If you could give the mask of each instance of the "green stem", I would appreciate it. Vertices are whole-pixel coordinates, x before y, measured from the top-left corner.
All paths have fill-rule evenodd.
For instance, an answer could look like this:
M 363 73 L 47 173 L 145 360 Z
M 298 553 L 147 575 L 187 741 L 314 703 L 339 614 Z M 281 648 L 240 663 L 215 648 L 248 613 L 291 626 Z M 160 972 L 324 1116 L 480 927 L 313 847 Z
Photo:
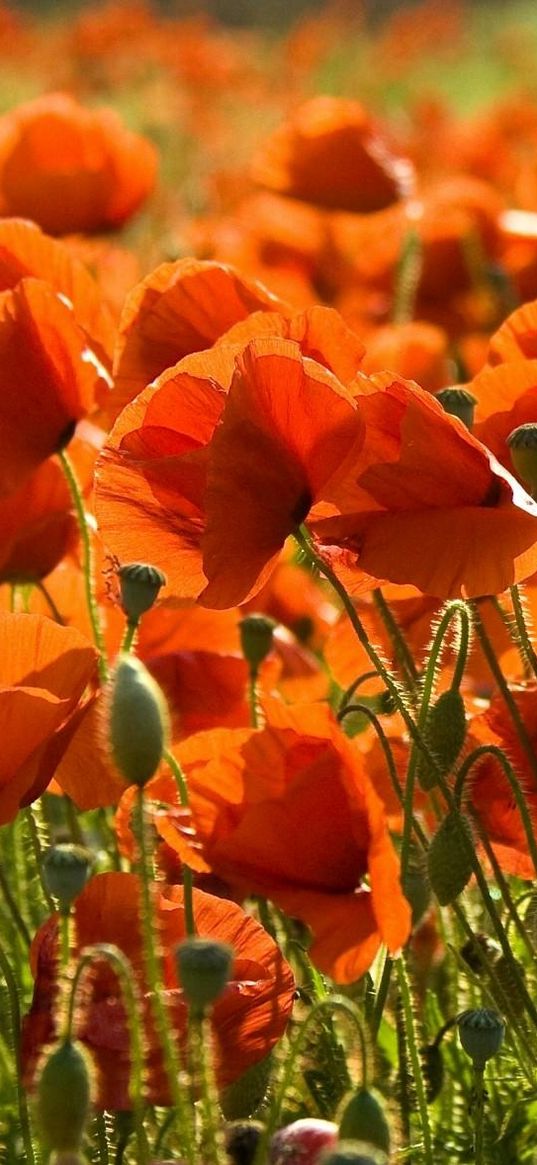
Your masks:
M 405 676 L 405 680 L 411 693 L 415 689 L 419 678 L 419 673 L 405 637 L 402 632 L 380 588 L 375 588 L 372 593 L 375 605 L 394 648 L 394 654 Z
M 64 618 L 61 614 L 48 590 L 42 580 L 36 580 L 35 585 L 44 597 L 54 619 L 60 626 L 65 626 L 66 622 Z
M 514 619 L 517 635 L 517 639 L 523 656 L 534 676 L 537 676 L 537 655 L 534 649 L 528 631 L 524 611 L 522 599 L 519 586 L 515 585 L 510 588 L 510 594 L 513 606 Z
M 413 316 L 417 292 L 421 276 L 423 259 L 421 238 L 416 228 L 409 226 L 404 237 L 401 251 L 396 268 L 394 293 L 392 313 L 392 323 L 399 324 L 410 322 Z
M 258 669 L 253 667 L 249 669 L 248 686 L 248 698 L 250 713 L 250 718 L 251 726 L 255 729 L 262 727 L 258 697 L 257 685 L 258 675 Z
M 83 495 L 74 469 L 66 453 L 62 451 L 58 455 L 70 492 L 77 517 L 82 546 L 83 572 L 87 607 L 92 629 L 94 642 L 99 654 L 98 667 L 101 681 L 104 685 L 108 678 L 108 670 L 106 654 L 106 646 L 100 620 L 98 606 L 95 593 L 94 564 L 90 533 L 84 504 Z
M 404 1019 L 406 1040 L 412 1069 L 416 1099 L 420 1120 L 422 1134 L 425 1165 L 434 1165 L 433 1147 L 426 1092 L 418 1043 L 415 1026 L 410 988 L 405 965 L 402 956 L 396 960 L 398 980 Z
M 17 984 L 7 958 L 0 945 L 0 968 L 7 988 L 11 1012 L 12 1029 L 15 1051 L 16 1083 L 20 1127 L 26 1158 L 28 1165 L 35 1165 L 36 1158 L 33 1144 L 26 1092 L 22 1082 L 22 1067 L 20 1051 L 20 1036 L 21 1020 Z
M 219 1110 L 218 1097 L 211 1052 L 212 1044 L 212 1032 L 211 1021 L 207 1010 L 198 1011 L 191 1007 L 188 1028 L 190 1060 L 192 1067 L 192 1079 L 195 1086 L 195 1095 L 199 1094 L 200 1122 L 200 1133 L 198 1150 L 204 1165 L 229 1165 L 229 1159 L 225 1150 L 223 1136 L 221 1130 L 221 1115 Z
M 31 805 L 24 810 L 24 816 L 27 826 L 35 861 L 36 871 L 41 886 L 44 899 L 50 913 L 55 912 L 55 903 L 43 879 L 42 870 L 43 851 L 39 834 L 39 827 Z
M 181 1073 L 172 1038 L 173 1028 L 164 1003 L 164 988 L 159 960 L 157 956 L 157 942 L 153 927 L 153 910 L 146 838 L 144 795 L 143 788 L 138 788 L 135 809 L 140 858 L 141 904 L 141 921 L 147 978 L 150 991 L 156 1030 L 162 1049 L 173 1107 L 177 1110 L 179 1122 L 183 1138 L 183 1154 L 187 1165 L 195 1165 L 195 1147 L 193 1141 L 192 1116 L 187 1099 L 180 1084 Z
M 91 964 L 104 959 L 111 963 L 120 981 L 128 1024 L 131 1053 L 131 1061 L 129 1079 L 129 1097 L 132 1103 L 133 1116 L 137 1147 L 137 1157 L 138 1165 L 146 1165 L 148 1158 L 148 1146 L 143 1126 L 144 1116 L 143 1082 L 144 1066 L 144 1039 L 140 1016 L 140 1005 L 132 967 L 128 959 L 120 949 L 108 944 L 96 944 L 86 948 L 78 963 L 70 988 L 67 1013 L 66 1030 L 66 1040 L 72 1040 L 77 996 L 82 978 Z
M 474 1107 L 473 1111 L 474 1115 L 474 1165 L 484 1165 L 483 1146 L 484 1104 L 485 1100 L 484 1085 L 484 1075 L 483 1070 L 474 1069 L 474 1080 L 475 1092 Z
M 530 855 L 537 875 L 537 846 L 530 815 L 520 784 L 506 755 L 497 745 L 482 745 L 475 749 L 465 760 L 458 771 L 454 789 L 454 796 L 457 806 L 460 806 L 465 781 L 471 769 L 478 760 L 484 756 L 489 755 L 495 758 L 502 768 L 511 788 L 523 825 Z
M 526 754 L 534 777 L 537 782 L 537 756 L 523 720 L 495 654 L 493 646 L 482 622 L 477 604 L 473 603 L 474 625 L 487 663 L 509 712 L 521 744 Z
M 24 942 L 25 946 L 29 947 L 31 942 L 31 938 L 29 930 L 24 919 L 21 914 L 6 877 L 2 864 L 0 862 L 0 888 L 12 917 L 15 925 Z
M 132 622 L 128 621 L 126 625 L 125 630 L 120 649 L 120 654 L 128 654 L 132 649 L 134 644 L 140 621 L 138 620 Z
M 182 862 L 185 932 L 188 938 L 196 935 L 196 930 L 193 903 L 193 874 L 191 868 Z M 163 752 L 163 757 L 168 765 L 175 779 L 181 806 L 186 809 L 190 809 L 188 787 L 186 779 L 179 762 L 167 747 Z
M 381 977 L 375 996 L 373 1011 L 370 1023 L 370 1029 L 373 1039 L 377 1036 L 382 1019 L 391 981 L 393 965 L 393 960 L 389 954 L 386 954 Z

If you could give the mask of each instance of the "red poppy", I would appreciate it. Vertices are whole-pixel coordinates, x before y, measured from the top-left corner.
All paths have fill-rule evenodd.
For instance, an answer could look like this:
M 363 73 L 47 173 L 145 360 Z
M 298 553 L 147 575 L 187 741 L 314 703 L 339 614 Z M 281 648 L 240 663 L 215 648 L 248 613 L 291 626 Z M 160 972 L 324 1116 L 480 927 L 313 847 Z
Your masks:
M 212 1017 L 216 1073 L 220 1089 L 227 1086 L 269 1053 L 284 1031 L 291 1012 L 294 992 L 294 978 L 276 943 L 251 916 L 246 915 L 239 906 L 196 890 L 194 894 L 194 915 L 197 934 L 232 945 L 236 956 L 230 980 L 215 1005 Z M 118 946 L 130 960 L 141 996 L 140 1005 L 145 1034 L 147 1100 L 164 1106 L 170 1103 L 167 1080 L 153 1024 L 150 995 L 146 983 L 140 919 L 140 888 L 137 876 L 126 873 L 105 873 L 92 878 L 75 903 L 76 954 L 95 942 Z M 129 1109 L 129 1037 L 119 981 L 105 961 L 94 968 L 88 992 L 82 1007 L 78 1036 L 91 1052 L 98 1074 L 96 1107 L 111 1110 Z M 40 1051 L 55 1038 L 55 1008 L 58 986 L 58 922 L 55 916 L 42 925 L 32 945 L 32 968 L 36 979 L 32 1005 L 23 1025 L 23 1056 L 26 1084 L 31 1083 Z M 185 1045 L 188 1011 L 177 977 L 173 948 L 186 936 L 182 887 L 157 884 L 154 893 L 154 919 L 160 933 L 165 988 L 163 998 L 179 1050 Z
M 88 350 L 84 334 L 75 322 L 71 311 L 49 284 L 34 278 L 23 278 L 14 289 L 0 293 L 0 360 L 2 368 L 2 395 L 0 405 L 0 497 L 17 489 L 37 466 L 53 454 L 62 450 L 72 437 L 77 423 L 90 409 L 94 400 L 95 370 L 87 360 Z
M 74 629 L 59 626 L 43 615 L 0 614 L 0 725 L 3 744 L 0 760 L 0 822 L 5 823 L 14 818 L 20 805 L 29 803 L 43 792 L 52 776 L 63 747 L 62 731 L 75 711 L 86 686 L 96 679 L 96 652 L 90 643 Z
M 115 387 L 111 405 L 117 415 L 121 408 L 160 374 L 189 354 L 208 348 L 233 325 L 255 311 L 279 311 L 285 306 L 265 288 L 253 280 L 247 280 L 232 268 L 219 263 L 187 259 L 161 265 L 132 290 L 126 301 L 119 326 L 119 334 L 114 363 Z
M 412 191 L 413 173 L 411 164 L 395 155 L 382 131 L 359 103 L 335 97 L 319 96 L 301 106 L 290 122 L 279 128 L 261 150 L 254 165 L 254 178 L 261 184 L 286 195 L 325 207 L 365 213 L 382 209 Z
M 0 499 L 0 582 L 21 583 L 35 582 L 47 576 L 69 552 L 73 551 L 79 540 L 78 525 L 72 507 L 72 500 L 62 469 L 56 461 L 49 459 L 37 468 L 16 491 Z
M 62 93 L 44 95 L 7 113 L 0 122 L 0 207 L 4 215 L 20 215 L 34 220 L 49 233 L 59 235 L 78 231 L 93 232 L 121 226 L 147 198 L 154 186 L 156 170 L 156 154 L 153 146 L 144 138 L 127 130 L 112 109 L 86 110 L 74 98 Z
M 289 914 L 309 925 L 313 932 L 312 957 L 319 967 L 341 982 L 350 982 L 366 972 L 383 940 L 393 952 L 405 942 L 409 931 L 409 909 L 399 884 L 397 858 L 388 834 L 384 811 L 355 747 L 344 737 L 324 705 L 301 705 L 291 709 L 272 701 L 266 707 L 268 722 L 265 730 L 215 730 L 190 737 L 176 749 L 187 778 L 196 842 L 208 867 L 240 896 L 258 894 L 268 897 Z M 180 816 L 156 811 L 154 821 L 160 836 L 196 869 L 199 854 L 192 855 L 192 837 Z M 148 796 L 177 803 L 171 784 L 158 777 L 147 786 Z M 124 808 L 120 806 L 120 821 L 125 829 Z

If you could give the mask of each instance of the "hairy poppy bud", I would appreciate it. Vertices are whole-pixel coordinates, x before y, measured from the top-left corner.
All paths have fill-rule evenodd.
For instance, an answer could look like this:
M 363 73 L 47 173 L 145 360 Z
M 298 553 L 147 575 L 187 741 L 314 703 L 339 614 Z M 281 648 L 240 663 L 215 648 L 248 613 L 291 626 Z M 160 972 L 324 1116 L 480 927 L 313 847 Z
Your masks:
M 80 1147 L 90 1109 L 91 1087 L 91 1074 L 86 1054 L 79 1044 L 66 1040 L 51 1052 L 43 1066 L 38 1083 L 38 1117 L 45 1142 L 51 1150 L 77 1151 Z
M 227 944 L 210 939 L 194 936 L 178 944 L 175 951 L 178 975 L 185 995 L 191 1006 L 201 1009 L 214 1002 L 223 991 L 230 977 L 234 956 L 233 949 Z
M 411 856 L 410 861 L 402 879 L 402 890 L 411 907 L 412 913 L 412 927 L 416 928 L 431 904 L 431 894 L 424 860 L 414 852 Z
M 345 1102 L 339 1122 L 339 1135 L 342 1141 L 349 1140 L 366 1140 L 371 1144 L 387 1153 L 390 1149 L 390 1129 L 382 1106 L 375 1093 L 368 1089 L 361 1088 Z
M 262 614 L 249 614 L 239 622 L 239 627 L 242 652 L 252 672 L 256 673 L 259 667 L 271 650 L 276 623 L 270 618 Z
M 388 1165 L 388 1158 L 385 1152 L 377 1147 L 369 1141 L 346 1140 L 340 1142 L 333 1148 L 321 1155 L 318 1165 Z
M 162 586 L 166 584 L 167 579 L 164 573 L 156 567 L 146 563 L 133 563 L 121 566 L 118 572 L 120 583 L 122 608 L 130 623 L 137 623 L 143 614 L 152 607 Z
M 431 886 L 440 904 L 448 905 L 460 894 L 468 882 L 473 871 L 472 854 L 474 844 L 470 825 L 466 817 L 453 810 L 446 815 L 433 838 L 427 855 L 428 869 Z
M 44 882 L 50 894 L 58 899 L 61 914 L 68 914 L 73 901 L 80 894 L 86 883 L 92 865 L 92 855 L 90 851 L 82 846 L 70 843 L 62 843 L 51 847 L 45 852 L 42 863 L 42 873 Z
M 474 417 L 475 406 L 477 403 L 477 398 L 466 389 L 458 386 L 444 388 L 433 394 L 439 402 L 446 413 L 459 418 L 468 429 L 472 428 Z
M 120 657 L 111 682 L 109 712 L 109 739 L 114 762 L 128 783 L 143 786 L 154 774 L 161 760 L 168 736 L 168 712 L 166 702 L 161 690 L 141 661 L 130 655 Z
M 457 1019 L 460 1040 L 463 1048 L 472 1061 L 477 1072 L 482 1072 L 487 1061 L 498 1052 L 502 1044 L 505 1032 L 505 1024 L 498 1013 L 490 1009 L 469 1009 L 460 1014 Z
M 228 1156 L 233 1165 L 253 1165 L 258 1145 L 264 1127 L 259 1121 L 245 1120 L 239 1120 L 231 1123 L 227 1126 L 225 1133 L 225 1148 Z
M 463 746 L 466 732 L 466 721 L 464 701 L 459 691 L 450 689 L 442 694 L 428 709 L 424 731 L 424 738 L 437 763 L 441 775 L 446 775 L 452 768 Z M 425 757 L 420 754 L 417 769 L 418 780 L 425 791 L 435 787 L 438 775 L 436 770 L 429 765 Z
M 507 444 L 510 450 L 511 460 L 515 471 L 525 484 L 529 493 L 534 497 L 537 493 L 537 423 L 529 422 L 514 429 L 507 438 Z
M 481 933 L 478 933 L 464 943 L 460 950 L 460 954 L 474 974 L 478 975 L 482 975 L 487 968 L 496 960 L 501 953 L 501 948 L 497 942 L 486 935 Z

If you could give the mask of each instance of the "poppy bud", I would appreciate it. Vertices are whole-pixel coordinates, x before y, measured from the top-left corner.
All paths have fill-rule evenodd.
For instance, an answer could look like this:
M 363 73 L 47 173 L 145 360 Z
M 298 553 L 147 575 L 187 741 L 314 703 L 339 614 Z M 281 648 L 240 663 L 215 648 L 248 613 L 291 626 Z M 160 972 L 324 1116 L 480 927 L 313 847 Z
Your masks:
M 475 975 L 482 975 L 488 966 L 496 961 L 501 952 L 501 948 L 497 942 L 484 934 L 478 933 L 464 943 L 460 951 L 460 955 Z
M 537 492 L 537 423 L 530 422 L 519 426 L 512 431 L 507 438 L 507 445 L 509 446 L 512 464 L 515 471 L 527 488 L 528 492 L 534 497 Z
M 185 995 L 190 1005 L 201 1010 L 214 1002 L 223 991 L 230 977 L 234 956 L 233 948 L 226 944 L 210 939 L 195 936 L 182 941 L 176 948 L 175 953 L 178 976 Z
M 245 1120 L 238 1120 L 229 1124 L 225 1132 L 225 1148 L 228 1156 L 233 1165 L 253 1165 L 258 1145 L 264 1127 L 259 1121 Z
M 430 888 L 424 863 L 417 860 L 413 857 L 405 872 L 402 881 L 403 892 L 411 907 L 412 913 L 412 929 L 416 928 L 430 906 L 431 900 Z
M 137 623 L 143 614 L 152 607 L 162 586 L 166 585 L 167 580 L 165 574 L 155 566 L 143 563 L 133 563 L 121 566 L 118 572 L 120 583 L 122 608 L 130 623 Z
M 464 702 L 459 690 L 449 689 L 441 694 L 434 704 L 429 707 L 424 728 L 424 738 L 437 763 L 440 774 L 443 776 L 450 772 L 463 746 L 466 733 L 466 719 Z M 429 766 L 425 757 L 420 754 L 417 769 L 417 775 L 422 788 L 427 791 L 435 787 L 437 780 L 437 771 Z
M 428 869 L 431 886 L 440 904 L 448 905 L 462 892 L 469 880 L 473 871 L 472 854 L 474 844 L 471 829 L 467 818 L 453 810 L 446 815 L 433 838 L 427 855 Z
M 495 1055 L 499 1050 L 502 1044 L 505 1032 L 505 1025 L 498 1013 L 490 1009 L 483 1008 L 467 1010 L 460 1014 L 457 1020 L 460 1040 L 463 1048 L 472 1061 L 476 1071 L 482 1072 L 488 1059 Z
M 259 667 L 269 653 L 272 647 L 273 637 L 276 624 L 274 620 L 262 614 L 251 614 L 244 617 L 239 623 L 239 627 L 242 651 L 252 673 L 257 673 Z
M 109 739 L 114 762 L 128 783 L 143 786 L 154 774 L 161 760 L 168 736 L 168 712 L 163 693 L 141 661 L 130 655 L 120 657 L 111 682 L 109 712 Z
M 345 1102 L 339 1122 L 339 1136 L 342 1141 L 349 1140 L 362 1140 L 366 1138 L 371 1144 L 387 1153 L 390 1149 L 390 1129 L 382 1106 L 376 1095 L 368 1089 L 361 1088 Z
M 38 1117 L 44 1139 L 51 1150 L 72 1151 L 76 1152 L 80 1147 L 90 1109 L 91 1087 L 91 1074 L 86 1054 L 78 1044 L 65 1040 L 51 1052 L 43 1066 L 38 1083 Z
M 525 1002 L 520 989 L 520 980 L 524 981 L 526 976 L 525 969 L 521 962 L 512 956 L 508 958 L 502 953 L 494 963 L 494 978 L 491 984 L 491 988 L 494 993 L 495 999 L 499 1006 L 511 1016 L 519 1016 L 523 1014 L 525 1007 Z
M 388 1158 L 386 1154 L 368 1141 L 348 1140 L 341 1142 L 332 1149 L 321 1155 L 318 1165 L 388 1165 Z
M 477 403 L 477 398 L 466 389 L 458 386 L 444 388 L 433 394 L 439 402 L 446 413 L 459 418 L 467 428 L 471 430 L 473 424 L 475 407 Z
M 80 894 L 86 883 L 92 865 L 92 853 L 83 846 L 70 843 L 62 843 L 51 847 L 45 852 L 42 863 L 42 870 L 43 880 L 49 893 L 59 901 L 60 914 L 68 914 L 71 906 L 76 897 Z
M 220 1106 L 226 1119 L 230 1121 L 238 1121 L 250 1116 L 259 1108 L 267 1092 L 273 1064 L 273 1058 L 270 1054 L 248 1068 L 240 1077 L 229 1084 L 220 1096 Z

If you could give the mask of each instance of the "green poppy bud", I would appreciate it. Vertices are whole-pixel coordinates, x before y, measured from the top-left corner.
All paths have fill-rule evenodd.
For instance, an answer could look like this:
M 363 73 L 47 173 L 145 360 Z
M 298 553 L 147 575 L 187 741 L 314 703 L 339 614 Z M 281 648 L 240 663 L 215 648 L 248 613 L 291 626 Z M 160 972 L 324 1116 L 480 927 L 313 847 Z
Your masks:
M 366 1140 L 376 1147 L 388 1154 L 390 1150 L 390 1131 L 384 1110 L 377 1095 L 372 1091 L 362 1087 L 344 1102 L 344 1106 L 338 1122 L 339 1126 L 339 1136 L 342 1141 L 351 1140 Z
M 79 1151 L 90 1110 L 91 1096 L 91 1071 L 87 1055 L 79 1044 L 66 1040 L 55 1048 L 49 1055 L 42 1068 L 38 1083 L 37 1109 L 39 1122 L 45 1142 L 52 1151 Z
M 62 843 L 51 847 L 45 852 L 42 863 L 42 870 L 43 880 L 50 894 L 58 900 L 61 914 L 68 914 L 71 906 L 76 897 L 80 894 L 86 883 L 90 871 L 93 858 L 91 852 L 82 846 L 70 843 Z
M 467 884 L 473 872 L 472 853 L 474 845 L 470 825 L 466 817 L 453 810 L 443 820 L 432 840 L 427 856 L 429 877 L 432 889 L 441 905 L 448 905 L 460 894 Z
M 516 474 L 520 477 L 530 494 L 535 497 L 537 493 L 537 423 L 530 422 L 517 427 L 507 436 L 507 444 L 510 450 L 512 464 Z
M 186 939 L 177 946 L 175 952 L 178 976 L 186 998 L 191 1006 L 200 1010 L 213 1003 L 223 991 L 230 977 L 234 958 L 234 949 L 227 944 L 205 938 L 195 936 Z
M 403 892 L 412 909 L 412 928 L 416 928 L 431 904 L 431 892 L 425 862 L 415 852 L 411 854 L 411 859 L 402 879 L 402 886 Z
M 467 428 L 471 430 L 473 424 L 475 407 L 477 403 L 477 398 L 464 387 L 456 386 L 441 389 L 433 394 L 439 402 L 446 413 L 459 418 Z
M 167 743 L 169 724 L 167 705 L 161 690 L 141 661 L 129 654 L 120 657 L 111 681 L 110 690 L 108 733 L 113 760 L 128 784 L 144 785 L 156 772 Z
M 272 649 L 273 637 L 276 624 L 274 620 L 262 614 L 248 614 L 239 623 L 239 628 L 242 652 L 250 668 L 251 672 L 256 673 L 260 665 Z
M 498 1052 L 503 1042 L 505 1031 L 505 1024 L 498 1013 L 490 1009 L 469 1009 L 460 1014 L 457 1019 L 460 1040 L 463 1048 L 472 1061 L 477 1072 L 482 1072 L 487 1061 Z
M 442 694 L 428 709 L 424 730 L 424 739 L 435 758 L 441 775 L 445 776 L 451 771 L 463 746 L 466 733 L 466 716 L 463 698 L 458 690 L 450 689 Z M 436 786 L 439 773 L 431 767 L 424 756 L 420 754 L 417 767 L 417 775 L 422 788 L 428 791 Z
M 152 607 L 162 586 L 166 585 L 166 575 L 156 567 L 146 563 L 132 563 L 120 567 L 118 574 L 120 582 L 122 608 L 130 623 L 137 623 L 143 614 Z
M 231 1083 L 220 1095 L 220 1104 L 224 1117 L 229 1121 L 240 1121 L 256 1112 L 266 1095 L 273 1066 L 273 1056 L 270 1054 L 251 1066 L 238 1078 Z

